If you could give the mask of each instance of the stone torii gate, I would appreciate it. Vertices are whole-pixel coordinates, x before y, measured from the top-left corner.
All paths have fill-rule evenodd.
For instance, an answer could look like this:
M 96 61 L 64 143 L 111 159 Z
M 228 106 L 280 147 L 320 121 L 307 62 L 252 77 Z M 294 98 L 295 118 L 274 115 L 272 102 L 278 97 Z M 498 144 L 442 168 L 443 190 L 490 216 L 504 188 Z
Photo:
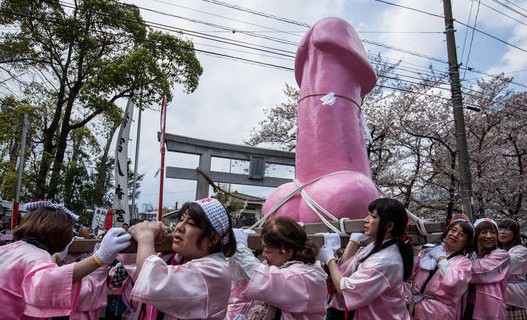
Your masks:
M 199 169 L 206 173 L 213 181 L 237 184 L 276 187 L 292 180 L 290 179 L 271 177 L 264 177 L 265 164 L 295 165 L 295 154 L 290 152 L 208 141 L 170 134 L 166 134 L 167 151 L 199 155 Z M 196 192 L 196 199 L 208 197 L 209 184 L 206 178 L 195 169 L 175 167 L 167 167 L 165 177 L 192 180 L 197 180 L 198 186 Z M 221 172 L 211 171 L 211 157 L 250 161 L 249 175 L 236 174 Z M 430 234 L 422 236 L 415 225 L 409 225 L 408 232 L 414 245 L 432 242 L 440 242 L 442 233 L 445 227 L 444 222 L 432 222 L 426 224 L 426 230 Z M 76 239 L 70 246 L 68 251 L 73 254 L 93 252 L 94 246 L 101 240 L 97 239 Z M 319 232 L 329 232 L 328 228 L 319 223 L 307 224 L 303 227 L 308 235 L 321 246 L 324 242 L 323 235 L 315 234 Z M 346 233 L 361 232 L 363 228 L 362 219 L 346 221 L 344 225 Z M 166 241 L 156 245 L 156 252 L 171 252 L 172 235 L 168 235 Z M 249 240 L 249 247 L 253 249 L 261 249 L 261 241 L 258 235 L 250 235 Z M 131 246 L 121 253 L 137 253 L 137 243 L 133 240 Z M 348 237 L 340 237 L 344 248 L 348 240 Z
M 199 167 L 194 169 L 166 166 L 166 178 L 173 178 L 197 181 L 196 195 L 196 199 L 205 198 L 209 196 L 209 183 L 206 177 L 197 170 L 205 173 L 212 181 L 224 183 L 270 187 L 277 187 L 283 184 L 291 181 L 291 179 L 265 176 L 265 168 L 267 164 L 285 165 L 294 167 L 295 163 L 295 153 L 291 152 L 224 143 L 198 139 L 172 134 L 166 134 L 165 138 L 167 151 L 189 154 L 199 155 Z M 249 171 L 248 175 L 215 171 L 211 171 L 211 161 L 212 157 L 245 161 L 249 161 Z

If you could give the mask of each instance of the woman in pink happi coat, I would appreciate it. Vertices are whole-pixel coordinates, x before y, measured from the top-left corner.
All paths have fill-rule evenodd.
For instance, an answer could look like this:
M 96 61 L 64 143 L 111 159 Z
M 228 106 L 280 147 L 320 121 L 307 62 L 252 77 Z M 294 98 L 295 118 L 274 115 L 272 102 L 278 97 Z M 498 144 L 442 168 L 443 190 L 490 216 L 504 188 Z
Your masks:
M 106 305 L 106 295 L 104 281 L 107 272 L 102 267 L 114 260 L 118 252 L 129 246 L 131 237 L 127 235 L 120 235 L 125 231 L 121 228 L 115 228 L 108 231 L 100 246 L 93 255 L 81 261 L 61 266 L 58 265 L 65 256 L 73 237 L 73 227 L 79 217 L 63 206 L 46 201 L 39 201 L 25 205 L 28 212 L 14 231 L 14 243 L 0 247 L 0 302 L 4 319 L 42 319 L 71 315 L 71 319 L 98 319 L 98 310 Z
M 303 228 L 295 221 L 287 217 L 278 217 L 265 222 L 261 234 L 264 261 L 260 262 L 247 247 L 247 233 L 240 229 L 235 230 L 238 247 L 236 254 L 229 260 L 229 266 L 233 276 L 233 286 L 226 319 L 306 319 L 323 319 L 325 314 L 327 293 L 326 274 L 316 262 L 317 246 L 313 241 L 309 240 Z
M 374 240 L 364 248 L 358 248 L 359 243 L 351 238 L 338 265 L 330 247 L 324 246 L 319 250 L 319 259 L 328 266 L 332 282 L 336 289 L 336 293 L 330 297 L 330 305 L 326 319 L 350 319 L 352 312 L 354 320 L 371 319 L 410 319 L 405 299 L 406 291 L 404 282 L 410 277 L 413 265 L 412 247 L 405 232 L 408 220 L 405 208 L 398 200 L 386 198 L 380 198 L 372 202 L 368 208 L 369 213 L 364 222 L 364 234 Z
M 507 285 L 505 298 L 507 313 L 507 319 L 527 320 L 527 285 L 526 281 L 527 267 L 527 248 L 522 245 L 521 241 L 520 228 L 517 222 L 511 219 L 502 219 L 498 225 L 499 229 L 498 234 L 498 245 L 503 249 L 508 251 L 510 259 L 510 267 L 509 274 L 507 278 Z
M 472 261 L 472 278 L 471 283 L 473 287 L 469 292 L 467 300 L 468 302 L 466 318 L 477 319 L 506 319 L 505 295 L 510 264 L 509 254 L 505 250 L 497 248 L 498 226 L 496 222 L 489 218 L 482 218 L 474 221 L 475 235 L 475 255 Z
M 131 294 L 131 299 L 140 303 L 138 314 L 139 319 L 220 319 L 225 318 L 231 285 L 231 279 L 226 260 L 237 249 L 229 215 L 217 199 L 208 198 L 184 204 L 178 214 L 179 221 L 176 226 L 171 249 L 176 253 L 175 258 L 167 262 L 156 254 L 154 245 L 155 239 L 165 239 L 166 229 L 160 222 L 155 223 L 143 222 L 130 227 L 129 231 L 138 244 L 136 263 L 135 281 Z
M 462 307 L 462 296 L 466 292 L 472 276 L 472 262 L 466 255 L 472 253 L 474 230 L 468 219 L 464 214 L 453 218 L 443 234 L 442 243 L 437 246 L 421 250 L 411 278 L 413 285 L 411 289 L 412 297 L 410 301 L 410 309 L 413 319 L 429 320 L 440 315 L 440 319 L 451 320 L 459 320 L 463 314 Z

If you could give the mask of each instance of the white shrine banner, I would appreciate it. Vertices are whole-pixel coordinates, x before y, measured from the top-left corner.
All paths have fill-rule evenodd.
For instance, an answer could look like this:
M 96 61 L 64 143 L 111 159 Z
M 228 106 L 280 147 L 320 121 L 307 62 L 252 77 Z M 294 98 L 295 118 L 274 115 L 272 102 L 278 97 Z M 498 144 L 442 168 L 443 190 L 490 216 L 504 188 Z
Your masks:
M 113 215 L 114 226 L 120 226 L 124 223 L 130 224 L 130 215 L 128 201 L 128 143 L 130 136 L 130 130 L 132 122 L 134 109 L 135 105 L 130 98 L 127 104 L 124 115 L 123 121 L 119 130 L 119 133 L 117 141 L 115 159 L 115 187 L 113 208 L 115 209 L 114 216 Z

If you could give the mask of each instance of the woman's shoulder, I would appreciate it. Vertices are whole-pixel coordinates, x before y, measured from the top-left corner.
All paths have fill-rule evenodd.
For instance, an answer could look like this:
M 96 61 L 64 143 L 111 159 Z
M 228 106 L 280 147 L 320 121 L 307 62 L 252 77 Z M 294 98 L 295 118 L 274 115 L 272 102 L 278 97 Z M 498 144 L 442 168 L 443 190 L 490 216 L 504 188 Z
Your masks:
M 4 253 L 10 253 L 14 255 L 20 253 L 21 257 L 23 257 L 29 260 L 40 260 L 43 258 L 50 258 L 50 254 L 43 249 L 37 247 L 24 241 L 20 240 L 0 247 L 0 251 L 3 257 L 5 257 Z
M 468 256 L 461 254 L 454 256 L 449 259 L 449 264 L 460 265 L 466 265 L 470 270 L 472 263 L 472 261 Z
M 279 268 L 285 275 L 285 276 L 289 278 L 294 277 L 306 277 L 315 279 L 318 278 L 326 280 L 327 275 L 322 268 L 316 264 L 308 264 L 303 262 L 297 261 L 290 261 L 280 268 Z
M 228 263 L 226 257 L 221 253 L 214 253 L 203 257 L 191 260 L 185 263 L 190 266 L 198 267 L 203 268 L 214 268 L 224 270 L 228 270 Z
M 497 248 L 489 253 L 488 256 L 492 256 L 493 258 L 502 259 L 508 259 L 509 255 L 508 251 L 505 250 L 500 248 Z
M 378 265 L 379 267 L 383 267 L 402 266 L 402 258 L 398 248 L 396 244 L 393 244 L 383 249 L 368 257 L 363 263 L 367 265 Z
M 518 244 L 509 249 L 509 253 L 518 253 L 527 254 L 527 247 L 521 244 Z
M 306 263 L 299 261 L 294 261 L 294 260 L 285 263 L 282 268 L 283 269 L 297 270 L 307 272 L 324 272 L 319 262 L 317 262 L 313 264 Z

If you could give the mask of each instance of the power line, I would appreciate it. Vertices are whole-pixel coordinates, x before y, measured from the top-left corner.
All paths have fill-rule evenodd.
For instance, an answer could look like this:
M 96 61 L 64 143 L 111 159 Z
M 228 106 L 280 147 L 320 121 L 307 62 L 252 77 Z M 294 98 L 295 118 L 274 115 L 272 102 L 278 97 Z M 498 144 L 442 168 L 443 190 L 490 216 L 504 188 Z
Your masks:
M 471 35 L 469 47 L 465 64 L 468 65 L 470 58 L 472 46 L 473 45 L 474 35 L 475 34 L 474 30 L 472 30 Z M 476 13 L 474 20 L 474 29 L 476 26 L 479 14 L 481 0 L 478 0 L 478 5 Z M 467 70 L 468 69 L 465 69 L 463 74 L 463 78 L 464 80 Z M 464 53 L 462 53 L 461 57 L 464 57 L 463 56 Z M 467 34 L 469 29 L 467 29 L 466 28 Z M 474 2 L 471 2 L 471 9 L 472 7 L 472 3 Z M 465 36 L 465 40 L 466 42 L 466 38 Z M 464 58 L 462 58 L 460 59 L 462 60 Z
M 257 65 L 279 69 L 287 71 L 293 71 L 294 69 L 289 67 L 273 64 L 235 56 L 204 50 L 194 48 L 195 51 L 208 55 L 219 57 L 251 64 Z M 417 84 L 419 83 L 407 80 L 403 80 L 399 78 L 384 76 L 380 76 L 390 80 L 398 80 L 404 83 L 413 84 Z M 401 77 L 411 78 L 419 80 L 420 78 L 410 76 L 401 74 L 394 73 L 395 75 Z M 64 26 L 63 22 L 48 20 L 48 22 L 60 24 L 61 22 Z M 167 30 L 174 29 L 173 27 L 167 27 L 166 26 Z M 440 87 L 436 87 L 436 89 L 445 90 L 445 89 Z M 70 25 L 68 26 L 78 28 L 78 26 Z M 102 32 L 103 31 L 95 30 L 98 32 Z M 470 90 L 469 88 L 464 90 Z M 193 49 L 189 47 L 188 49 Z
M 302 22 L 298 22 L 293 20 L 281 17 L 276 16 L 261 12 L 229 4 L 221 1 L 215 0 L 203 0 L 203 1 L 226 7 L 237 10 L 250 13 L 256 15 L 268 18 L 287 23 L 291 24 L 308 28 L 310 28 L 310 25 Z
M 300 36 L 297 33 L 288 31 L 283 31 L 272 28 L 265 26 L 260 25 L 245 21 L 243 21 L 220 15 L 211 13 L 206 11 L 194 9 L 195 8 L 190 8 L 178 5 L 168 2 L 160 0 L 152 0 L 152 1 L 169 5 L 181 8 L 184 8 L 188 10 L 193 11 L 220 18 L 237 22 L 240 22 L 245 24 L 262 28 L 267 30 L 267 32 L 276 32 L 289 34 L 295 36 Z M 244 31 L 251 32 L 265 32 L 260 30 L 256 31 L 252 31 L 246 30 Z M 226 32 L 233 32 L 231 31 L 223 31 Z M 303 33 L 305 31 L 298 31 L 301 32 Z
M 287 19 L 244 8 L 237 6 L 230 5 L 220 1 L 210 0 L 203 0 L 205 1 L 224 6 L 245 12 L 285 22 L 303 26 L 309 26 L 305 24 Z M 416 56 L 448 65 L 448 64 L 445 60 L 421 54 L 395 47 L 386 45 L 378 42 L 370 41 L 366 39 L 363 39 L 363 42 L 388 49 L 398 52 Z M 437 17 L 442 17 L 442 16 L 430 13 L 425 11 L 403 6 L 396 5 L 403 8 L 419 12 L 424 13 Z M 474 70 L 474 68 L 468 67 L 461 67 L 465 72 Z M 207 22 L 196 20 L 193 22 L 199 23 L 203 23 L 207 24 Z M 376 0 L 376 1 L 385 3 L 395 5 L 391 3 L 386 1 L 380 1 Z M 223 29 L 232 30 L 232 28 L 228 27 L 223 27 Z M 487 76 L 493 77 L 493 75 L 482 73 Z M 258 37 L 255 32 L 250 35 Z M 289 42 L 288 44 L 295 45 L 296 47 L 296 43 Z M 520 86 L 525 87 L 525 86 L 517 83 L 513 83 Z M 149 10 L 151 9 L 140 7 L 142 9 Z M 473 28 L 473 32 L 478 29 Z M 266 39 L 272 41 L 272 39 Z M 112 1 L 118 2 L 117 0 Z
M 523 13 L 522 13 L 508 5 L 504 4 L 499 1 L 495 0 L 491 0 L 495 3 L 502 6 L 510 11 L 511 11 L 515 13 L 524 18 L 527 18 L 527 15 Z M 481 4 L 488 8 L 509 18 L 521 24 L 526 25 L 525 23 L 518 20 L 508 15 L 507 15 L 500 11 L 485 4 Z

